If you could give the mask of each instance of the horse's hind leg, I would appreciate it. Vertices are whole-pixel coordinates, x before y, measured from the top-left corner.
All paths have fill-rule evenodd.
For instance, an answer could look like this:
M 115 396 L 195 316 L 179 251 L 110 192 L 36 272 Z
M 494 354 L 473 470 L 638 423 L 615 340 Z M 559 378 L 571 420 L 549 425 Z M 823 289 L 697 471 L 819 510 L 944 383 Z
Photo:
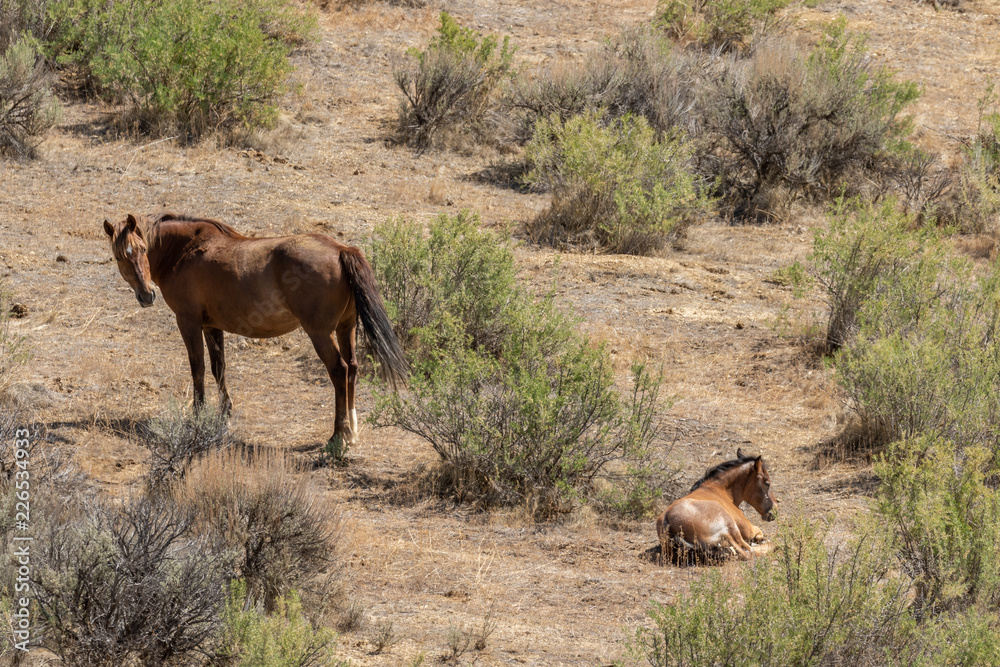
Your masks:
M 350 433 L 348 442 L 352 444 L 358 440 L 359 432 L 355 402 L 355 389 L 358 370 L 358 365 L 356 357 L 356 328 L 357 324 L 356 317 L 349 321 L 342 322 L 338 327 L 336 333 L 341 355 L 347 365 L 348 371 L 346 382 L 346 394 Z
M 333 337 L 332 333 L 321 333 L 307 332 L 319 357 L 326 367 L 334 387 L 335 395 L 335 410 L 334 433 L 330 440 L 334 442 L 338 437 L 348 444 L 354 439 L 347 422 L 347 382 L 349 374 L 348 364 L 341 354 Z
M 217 383 L 220 394 L 220 412 L 228 417 L 232 408 L 232 403 L 228 392 L 225 375 L 226 367 L 224 341 L 224 333 L 221 329 L 213 328 L 204 329 L 204 336 L 209 355 L 212 373 Z

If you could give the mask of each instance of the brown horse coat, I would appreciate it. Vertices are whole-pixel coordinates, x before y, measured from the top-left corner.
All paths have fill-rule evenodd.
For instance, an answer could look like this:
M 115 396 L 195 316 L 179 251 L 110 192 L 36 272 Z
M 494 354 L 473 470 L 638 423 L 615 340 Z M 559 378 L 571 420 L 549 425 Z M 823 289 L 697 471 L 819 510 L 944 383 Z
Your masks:
M 154 282 L 173 312 L 186 347 L 191 367 L 196 407 L 204 402 L 204 340 L 208 347 L 212 372 L 219 386 L 221 409 L 226 412 L 232 407 L 225 380 L 224 331 L 258 339 L 283 335 L 301 326 L 311 340 L 334 385 L 336 400 L 334 436 L 352 442 L 358 434 L 354 393 L 357 372 L 356 327 L 360 317 L 384 376 L 393 384 L 406 376 L 407 364 L 387 318 L 371 269 L 360 250 L 319 234 L 250 239 L 221 222 L 162 213 L 149 221 L 130 215 L 119 224 L 103 223 L 121 273 L 145 308 L 155 301 Z
M 737 459 L 725 462 L 709 470 L 703 478 L 694 484 L 688 494 L 675 501 L 657 518 L 656 525 L 662 553 L 669 558 L 677 547 L 705 553 L 717 552 L 721 548 L 730 548 L 741 558 L 748 559 L 752 556 L 751 543 L 764 541 L 763 532 L 751 523 L 738 507 L 745 501 L 755 508 L 767 522 L 773 519 L 773 507 L 778 502 L 770 486 L 770 479 L 766 466 L 761 457 L 747 457 L 738 449 Z

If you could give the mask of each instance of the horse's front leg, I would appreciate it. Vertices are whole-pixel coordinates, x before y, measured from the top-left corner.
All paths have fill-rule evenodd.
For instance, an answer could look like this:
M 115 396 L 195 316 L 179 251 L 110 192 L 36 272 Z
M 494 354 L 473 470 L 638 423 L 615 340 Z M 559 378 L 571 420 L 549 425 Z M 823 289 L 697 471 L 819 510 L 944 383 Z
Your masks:
M 204 331 L 204 338 L 208 349 L 212 373 L 217 383 L 220 394 L 220 411 L 225 417 L 231 413 L 232 403 L 228 392 L 225 375 L 226 367 L 224 341 L 224 332 L 220 329 L 207 327 Z
M 763 542 L 765 540 L 764 535 L 761 529 L 752 523 L 740 511 L 740 516 L 735 517 L 742 539 L 749 543 Z
M 204 377 L 205 373 L 204 352 L 202 340 L 202 329 L 200 321 L 178 315 L 177 322 L 181 335 L 186 347 L 193 381 L 193 401 L 195 411 L 199 411 L 204 403 Z

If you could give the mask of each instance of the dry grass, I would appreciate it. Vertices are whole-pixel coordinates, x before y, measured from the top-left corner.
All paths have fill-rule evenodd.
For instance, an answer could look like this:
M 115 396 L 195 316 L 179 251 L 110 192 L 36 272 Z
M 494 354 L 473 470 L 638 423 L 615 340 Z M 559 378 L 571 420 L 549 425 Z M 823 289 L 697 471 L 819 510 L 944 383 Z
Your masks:
M 311 594 L 310 586 L 318 576 L 327 585 L 318 592 L 326 596 L 334 592 L 327 587 L 341 584 L 332 574 L 340 572 L 341 517 L 337 508 L 325 502 L 301 467 L 284 452 L 268 450 L 242 451 L 233 448 L 212 451 L 199 458 L 184 478 L 173 486 L 171 495 L 178 507 L 194 512 L 196 533 L 208 536 L 234 553 L 236 576 L 246 581 L 248 593 L 270 609 L 277 598 L 304 584 Z
M 163 303 L 142 311 L 117 273 L 100 228 L 103 218 L 120 219 L 128 212 L 170 210 L 217 217 L 254 236 L 317 230 L 349 243 L 363 243 L 375 224 L 398 214 L 424 221 L 443 211 L 471 205 L 488 225 L 525 222 L 544 208 L 548 198 L 476 181 L 492 156 L 391 150 L 380 140 L 397 107 L 386 53 L 425 44 L 437 24 L 437 7 L 408 9 L 374 1 L 357 8 L 323 12 L 321 41 L 298 61 L 304 90 L 286 100 L 287 124 L 273 142 L 254 144 L 264 157 L 208 142 L 191 147 L 118 138 L 104 131 L 101 108 L 73 103 L 32 164 L 0 162 L 0 268 L 29 314 L 10 323 L 13 332 L 27 336 L 34 358 L 14 379 L 33 412 L 101 493 L 123 495 L 142 484 L 148 454 L 120 427 L 157 415 L 170 400 L 185 403 L 191 394 L 186 355 L 172 315 Z M 478 664 L 608 664 L 620 658 L 622 629 L 640 624 L 649 597 L 668 602 L 702 572 L 697 568 L 658 567 L 646 553 L 657 544 L 652 523 L 609 526 L 599 516 L 579 515 L 564 523 L 536 526 L 519 510 L 485 515 L 401 489 L 436 458 L 428 446 L 395 430 L 365 428 L 345 470 L 309 469 L 332 430 L 333 390 L 307 339 L 299 332 L 264 345 L 228 337 L 228 379 L 235 406 L 230 428 L 237 439 L 304 462 L 305 472 L 285 471 L 293 480 L 308 479 L 322 504 L 343 507 L 342 586 L 325 623 L 332 626 L 351 600 L 362 606 L 369 622 L 338 645 L 338 657 L 359 665 L 409 664 L 422 654 L 428 664 L 449 653 L 449 628 L 477 629 L 494 603 L 497 628 L 476 658 Z M 781 223 L 762 229 L 709 224 L 692 229 L 682 248 L 659 258 L 592 257 L 521 246 L 516 253 L 524 278 L 545 291 L 556 282 L 557 300 L 584 316 L 582 327 L 612 345 L 622 382 L 633 353 L 665 360 L 668 435 L 690 481 L 746 444 L 768 458 L 782 503 L 800 504 L 811 518 L 834 512 L 845 527 L 871 487 L 865 460 L 818 455 L 819 445 L 844 428 L 830 372 L 773 325 L 783 313 L 805 333 L 821 302 L 794 300 L 789 290 L 765 279 L 808 253 L 818 216 L 792 207 Z M 962 14 L 907 2 L 874 3 L 852 4 L 851 26 L 869 30 L 876 57 L 928 86 L 915 111 L 924 149 L 947 153 L 976 127 L 974 94 L 1000 62 L 994 39 L 1000 8 L 996 0 L 975 2 Z M 464 0 L 448 8 L 463 23 L 485 32 L 510 34 L 526 64 L 578 58 L 624 24 L 635 25 L 651 17 L 655 1 L 490 4 Z M 801 11 L 803 30 L 845 6 L 839 0 Z M 376 656 L 377 629 L 390 621 L 398 643 Z M 370 377 L 359 380 L 359 419 L 371 408 Z M 244 474 L 219 462 L 214 475 Z M 985 240 L 968 251 L 985 255 Z

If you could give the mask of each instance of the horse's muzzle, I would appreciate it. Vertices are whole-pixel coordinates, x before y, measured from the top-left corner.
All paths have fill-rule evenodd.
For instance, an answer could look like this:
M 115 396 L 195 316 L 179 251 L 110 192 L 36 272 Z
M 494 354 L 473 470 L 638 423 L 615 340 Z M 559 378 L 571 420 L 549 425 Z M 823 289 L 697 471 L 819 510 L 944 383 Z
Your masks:
M 156 297 L 156 292 L 152 290 L 146 294 L 141 294 L 138 292 L 136 292 L 136 297 L 142 307 L 145 308 L 152 306 L 154 304 Z

